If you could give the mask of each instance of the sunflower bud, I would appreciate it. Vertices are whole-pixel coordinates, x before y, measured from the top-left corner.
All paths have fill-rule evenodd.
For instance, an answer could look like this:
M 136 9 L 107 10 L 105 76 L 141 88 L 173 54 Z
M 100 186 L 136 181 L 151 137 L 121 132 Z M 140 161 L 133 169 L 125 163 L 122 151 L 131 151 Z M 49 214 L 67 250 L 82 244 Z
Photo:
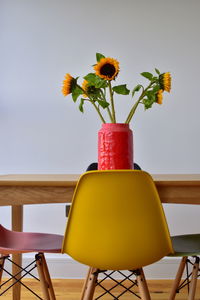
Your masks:
M 159 81 L 161 89 L 165 91 L 170 92 L 171 88 L 171 76 L 169 72 L 168 72 L 161 74 L 159 77 Z
M 63 79 L 63 83 L 62 92 L 64 96 L 66 96 L 70 94 L 71 92 L 72 94 L 72 87 L 75 80 L 68 72 L 65 76 L 64 81 Z
M 156 97 L 156 103 L 161 104 L 162 104 L 163 96 L 163 90 L 161 89 L 157 92 Z

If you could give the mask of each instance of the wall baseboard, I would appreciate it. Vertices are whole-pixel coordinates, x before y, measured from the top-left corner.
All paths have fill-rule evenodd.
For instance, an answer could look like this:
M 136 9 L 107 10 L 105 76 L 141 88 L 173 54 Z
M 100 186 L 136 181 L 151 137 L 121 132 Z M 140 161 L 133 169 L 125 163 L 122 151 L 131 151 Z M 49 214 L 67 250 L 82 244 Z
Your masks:
M 46 257 L 50 272 L 52 278 L 69 279 L 80 279 L 85 278 L 88 268 L 87 266 L 78 263 L 66 255 L 54 254 L 47 254 Z M 144 268 L 145 274 L 147 279 L 174 279 L 175 275 L 177 271 L 180 260 L 180 258 L 174 258 L 166 257 L 156 263 Z M 23 265 L 27 265 L 31 262 L 31 258 L 32 258 L 31 254 L 27 254 L 23 256 Z M 10 272 L 12 267 L 7 264 L 6 266 Z

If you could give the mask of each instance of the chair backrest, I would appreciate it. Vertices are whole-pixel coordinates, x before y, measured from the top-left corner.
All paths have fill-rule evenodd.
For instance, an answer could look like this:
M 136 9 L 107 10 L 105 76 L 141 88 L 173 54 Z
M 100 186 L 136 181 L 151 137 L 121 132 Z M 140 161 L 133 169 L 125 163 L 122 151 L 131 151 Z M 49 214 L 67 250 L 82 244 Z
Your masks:
M 91 163 L 87 168 L 86 171 L 98 170 L 98 163 L 96 162 Z M 137 163 L 133 163 L 133 169 L 137 170 L 141 170 L 141 168 Z
M 68 254 L 76 260 L 84 264 L 97 268 L 115 270 L 136 269 L 152 263 L 173 252 L 171 241 L 161 202 L 154 183 L 150 175 L 144 171 L 134 170 L 107 170 L 105 171 L 95 171 L 87 172 L 81 176 L 75 191 L 63 242 L 62 252 Z

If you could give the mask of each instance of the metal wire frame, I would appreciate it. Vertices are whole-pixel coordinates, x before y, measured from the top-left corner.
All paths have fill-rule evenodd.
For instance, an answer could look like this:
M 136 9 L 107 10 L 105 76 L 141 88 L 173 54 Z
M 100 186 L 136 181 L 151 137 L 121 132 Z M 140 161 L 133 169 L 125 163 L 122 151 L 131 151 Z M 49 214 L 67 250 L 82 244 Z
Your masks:
M 189 294 L 191 278 L 192 274 L 192 271 L 189 271 L 189 265 L 194 266 L 194 263 L 197 262 L 199 262 L 200 258 L 197 256 L 193 256 L 193 260 L 194 258 L 195 262 L 190 262 L 192 261 L 191 260 L 187 258 L 186 265 L 186 277 L 181 283 L 176 290 L 176 293 L 180 293 L 178 292 L 183 288 L 187 286 L 188 294 Z M 200 275 L 200 267 L 198 270 L 199 273 L 197 277 L 199 277 Z
M 0 293 L 0 297 L 17 283 L 19 283 L 27 289 L 38 298 L 41 300 L 44 300 L 30 288 L 25 284 L 21 281 L 24 277 L 28 274 L 36 280 L 39 281 L 41 280 L 31 273 L 36 267 L 37 269 L 36 261 L 42 260 L 39 253 L 35 255 L 35 259 L 29 264 L 25 267 L 24 268 L 16 263 L 12 260 L 11 260 L 9 255 L 4 256 L 0 256 L 0 261 L 3 260 L 8 261 L 12 264 L 16 265 L 20 270 L 20 271 L 13 275 L 7 270 L 3 267 L 3 264 L 0 264 L 0 270 L 2 270 L 10 276 L 10 278 L 9 278 L 1 284 L 0 285 L 0 289 L 14 279 L 14 282 L 11 284 Z M 25 273 L 18 278 L 17 276 L 21 274 L 23 272 Z
M 98 275 L 100 273 L 104 275 L 103 279 L 101 279 L 97 280 L 96 285 L 97 286 L 101 287 L 103 290 L 103 291 L 99 296 L 94 299 L 97 300 L 107 294 L 108 294 L 114 299 L 118 299 L 127 292 L 131 293 L 132 294 L 138 298 L 142 298 L 131 289 L 135 286 L 138 286 L 137 281 L 135 278 L 133 281 L 132 276 L 138 275 L 138 270 L 129 270 L 129 275 L 127 275 L 120 271 L 97 270 L 94 274 Z M 111 279 L 115 284 L 111 287 L 109 289 L 104 286 L 103 283 L 106 279 Z M 120 286 L 124 290 L 121 292 L 116 296 L 113 294 L 114 290 L 115 289 Z M 122 277 L 123 278 L 119 280 L 114 278 L 113 275 L 117 274 L 116 273 L 120 274 Z M 128 281 L 129 285 L 128 287 L 124 285 L 125 281 Z

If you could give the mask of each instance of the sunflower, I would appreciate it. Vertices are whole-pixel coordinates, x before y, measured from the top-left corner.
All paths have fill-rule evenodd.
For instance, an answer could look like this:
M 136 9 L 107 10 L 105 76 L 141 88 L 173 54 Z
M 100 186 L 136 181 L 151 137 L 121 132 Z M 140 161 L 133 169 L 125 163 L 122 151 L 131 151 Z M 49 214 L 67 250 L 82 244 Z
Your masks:
M 163 90 L 161 89 L 157 92 L 156 97 L 156 103 L 161 104 L 162 104 L 163 96 Z
M 65 96 L 69 95 L 72 91 L 72 86 L 74 82 L 75 79 L 68 73 L 65 76 L 65 80 L 64 78 L 63 83 L 62 92 L 64 96 Z
M 84 96 L 82 97 L 88 97 L 87 92 L 88 94 L 88 81 L 86 80 L 84 80 L 82 84 L 82 89 L 87 93 L 82 95 Z
M 108 58 L 101 58 L 100 60 L 94 67 L 95 72 L 97 76 L 106 80 L 113 80 L 118 75 L 119 71 L 119 62 L 116 60 L 112 58 L 106 57 Z
M 170 92 L 171 88 L 171 76 L 169 72 L 168 72 L 161 74 L 159 77 L 160 85 L 162 90 L 163 89 L 165 91 Z
M 83 92 L 83 97 L 87 97 L 91 96 L 94 97 L 94 96 L 98 97 L 99 93 L 99 89 L 97 87 L 96 89 L 94 85 L 89 85 L 89 82 L 86 80 L 84 80 L 82 84 L 82 88 L 85 92 L 84 94 Z

